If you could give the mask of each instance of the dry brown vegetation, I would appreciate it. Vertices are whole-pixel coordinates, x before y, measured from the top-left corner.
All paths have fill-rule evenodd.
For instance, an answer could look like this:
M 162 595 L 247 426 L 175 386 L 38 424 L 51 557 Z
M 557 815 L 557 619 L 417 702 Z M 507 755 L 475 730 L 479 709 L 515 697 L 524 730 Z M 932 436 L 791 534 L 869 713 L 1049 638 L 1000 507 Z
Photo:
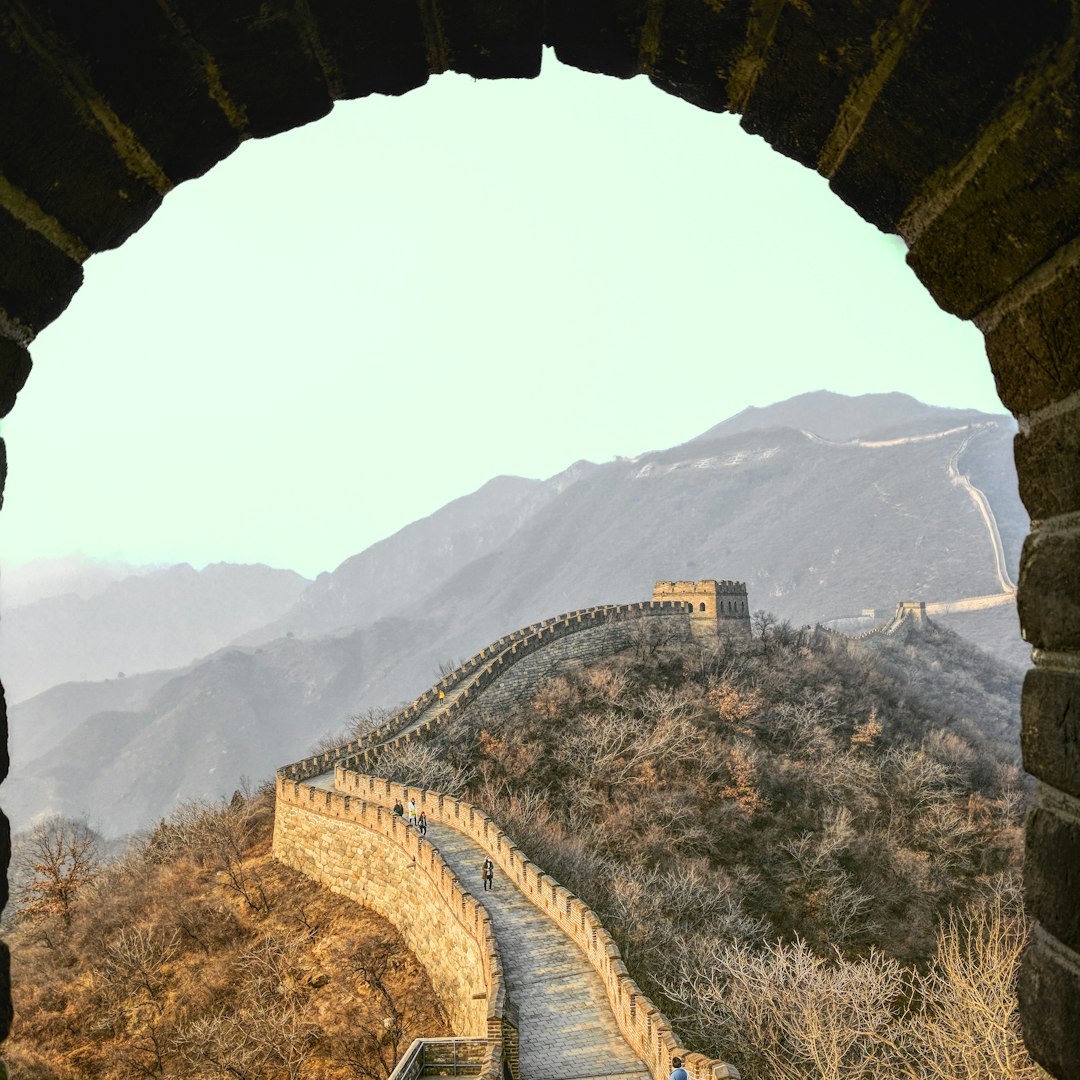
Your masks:
M 1019 682 L 945 630 L 863 646 L 769 622 L 756 640 L 688 650 L 647 635 L 614 661 L 562 672 L 517 710 L 468 714 L 429 745 L 446 768 L 460 768 L 466 796 L 492 812 L 536 862 L 594 906 L 618 941 L 633 975 L 695 1048 L 729 1059 L 749 1077 L 1031 1077 L 1039 1074 L 1020 1044 L 1015 1009 L 1015 969 L 1027 930 L 1016 891 L 1024 794 L 1015 736 Z M 394 775 L 398 763 L 388 758 L 379 768 Z
M 61 846 L 87 835 L 84 825 L 52 818 L 18 846 L 24 855 L 23 893 L 8 940 L 12 950 L 15 1023 L 4 1052 L 11 1075 L 26 1080 L 228 1077 L 238 1080 L 357 1078 L 383 1080 L 414 1037 L 448 1034 L 428 978 L 389 922 L 276 863 L 270 856 L 274 796 L 266 791 L 220 804 L 189 803 L 110 865 L 95 861 L 91 845 L 81 844 L 78 880 L 70 880 Z

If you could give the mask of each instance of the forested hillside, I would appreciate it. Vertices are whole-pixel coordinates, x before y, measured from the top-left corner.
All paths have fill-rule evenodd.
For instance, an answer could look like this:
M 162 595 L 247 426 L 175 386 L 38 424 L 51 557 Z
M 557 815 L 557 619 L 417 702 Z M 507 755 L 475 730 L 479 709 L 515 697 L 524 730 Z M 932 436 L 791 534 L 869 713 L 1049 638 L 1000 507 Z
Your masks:
M 505 712 L 470 712 L 433 742 L 386 756 L 378 771 L 405 781 L 455 787 L 491 812 L 537 863 L 594 907 L 617 939 L 633 976 L 683 1031 L 688 1044 L 735 1062 L 747 1076 L 1033 1076 L 1015 1029 L 1013 967 L 1025 934 L 1017 887 L 1025 790 L 1017 758 L 1019 680 L 950 632 L 933 627 L 866 645 L 763 621 L 763 640 L 721 643 L 715 651 L 675 649 L 650 636 L 614 660 L 562 674 L 543 685 L 526 705 Z M 996 1006 L 964 998 L 971 986 L 988 988 Z M 993 1055 L 1012 1063 L 994 1072 Z
M 103 861 L 98 839 L 79 821 L 51 818 L 17 841 L 13 863 L 15 903 L 7 912 L 13 971 L 14 1026 L 3 1055 L 11 1077 L 26 1080 L 163 1078 L 385 1079 L 414 1037 L 448 1034 L 427 976 L 388 921 L 271 860 L 273 805 L 272 788 L 254 796 L 236 795 L 229 804 L 188 804 L 110 864 Z

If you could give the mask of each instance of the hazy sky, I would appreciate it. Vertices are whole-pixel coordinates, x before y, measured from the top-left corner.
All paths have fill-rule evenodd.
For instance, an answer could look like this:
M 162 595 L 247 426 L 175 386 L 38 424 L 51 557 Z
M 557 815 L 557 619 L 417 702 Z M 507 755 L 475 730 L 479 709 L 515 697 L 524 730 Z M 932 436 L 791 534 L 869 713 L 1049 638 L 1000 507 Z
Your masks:
M 742 132 L 735 118 L 698 111 L 638 80 L 619 82 L 560 67 L 549 54 L 539 80 L 487 83 L 447 74 L 403 98 L 340 103 L 327 119 L 269 140 L 247 143 L 209 174 L 170 193 L 156 217 L 118 251 L 93 257 L 72 307 L 32 346 L 35 369 L 4 429 L 10 460 L 0 555 L 14 561 L 76 552 L 137 562 L 260 561 L 314 575 L 502 472 L 545 478 L 581 457 L 602 461 L 678 444 L 741 409 L 821 388 L 852 394 L 900 389 L 930 403 L 1001 411 L 978 332 L 940 311 L 905 264 L 903 243 L 868 226 L 829 192 L 825 181 Z

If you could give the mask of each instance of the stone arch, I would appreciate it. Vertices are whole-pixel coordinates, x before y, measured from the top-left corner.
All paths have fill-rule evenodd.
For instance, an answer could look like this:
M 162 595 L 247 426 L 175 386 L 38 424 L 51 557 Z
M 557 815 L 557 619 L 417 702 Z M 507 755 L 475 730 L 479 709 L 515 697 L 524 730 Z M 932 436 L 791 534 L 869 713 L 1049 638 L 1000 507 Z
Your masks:
M 439 0 L 261 0 L 167 0 L 143 5 L 77 5 L 54 0 L 12 0 L 0 14 L 4 52 L 0 133 L 0 413 L 8 411 L 30 370 L 29 346 L 37 332 L 61 313 L 80 283 L 87 256 L 120 244 L 150 217 L 170 188 L 209 169 L 248 137 L 264 137 L 318 118 L 338 99 L 405 92 L 450 69 L 480 78 L 535 77 L 545 43 L 567 64 L 621 78 L 643 74 L 661 89 L 704 109 L 740 113 L 744 127 L 828 178 L 833 190 L 867 220 L 906 239 L 909 262 L 941 307 L 982 328 L 1002 401 L 1020 420 L 1016 454 L 1022 496 L 1034 522 L 1023 552 L 1018 600 L 1025 637 L 1036 647 L 1023 698 L 1024 765 L 1041 781 L 1040 803 L 1027 828 L 1026 886 L 1039 929 L 1025 962 L 1021 1000 L 1027 1038 L 1038 1060 L 1059 1077 L 1080 1077 L 1080 924 L 1072 883 L 1080 852 L 1080 474 L 1080 168 L 1078 0 L 1032 0 L 1026 5 L 869 0 L 859 5 L 787 3 L 783 0 Z

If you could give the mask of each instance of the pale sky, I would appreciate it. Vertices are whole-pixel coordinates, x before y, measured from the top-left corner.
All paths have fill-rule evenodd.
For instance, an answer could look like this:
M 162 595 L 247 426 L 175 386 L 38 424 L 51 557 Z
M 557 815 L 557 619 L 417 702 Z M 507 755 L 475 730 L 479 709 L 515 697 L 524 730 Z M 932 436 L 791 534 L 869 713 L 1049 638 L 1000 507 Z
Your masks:
M 735 117 L 701 112 L 637 79 L 625 83 L 561 67 L 549 53 L 538 80 L 482 82 L 448 73 L 406 96 L 341 103 L 322 121 L 268 140 L 247 143 L 203 178 L 179 186 L 145 227 L 119 250 L 92 257 L 72 306 L 31 347 L 36 369 L 3 427 L 11 467 L 0 528 L 0 556 L 13 562 L 72 553 L 143 563 L 266 562 L 312 576 L 501 473 L 545 478 L 581 458 L 602 461 L 683 443 L 734 412 L 820 388 L 850 394 L 900 390 L 929 403 L 1001 412 L 979 332 L 940 311 L 904 262 L 904 244 L 864 223 L 815 175 L 742 131 Z

